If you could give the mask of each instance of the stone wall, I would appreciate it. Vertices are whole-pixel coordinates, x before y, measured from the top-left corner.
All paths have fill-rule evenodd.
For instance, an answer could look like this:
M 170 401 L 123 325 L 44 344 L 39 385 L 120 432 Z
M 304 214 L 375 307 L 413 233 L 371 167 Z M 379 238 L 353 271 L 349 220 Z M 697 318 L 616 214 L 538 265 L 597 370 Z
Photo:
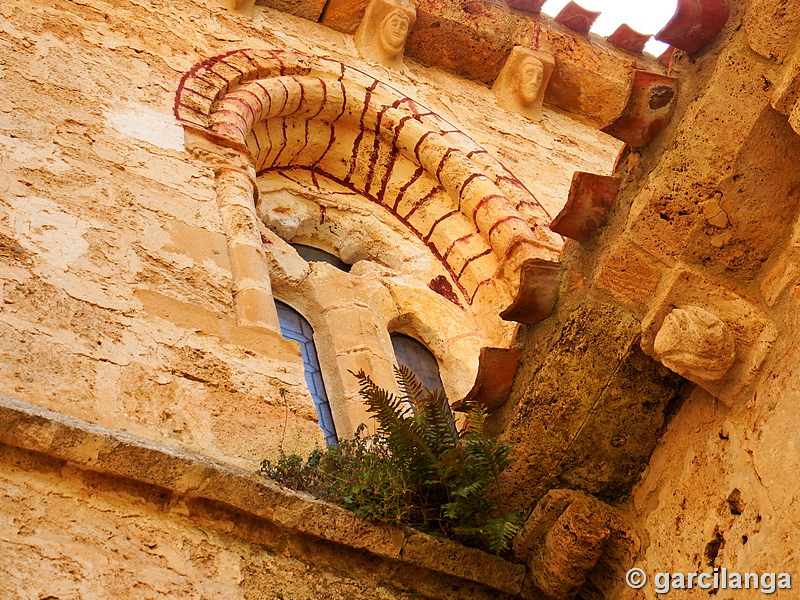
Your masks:
M 351 599 L 511 600 L 521 594 L 530 600 L 540 599 L 530 594 L 526 567 L 403 527 L 369 523 L 354 516 L 350 511 L 313 500 L 309 495 L 286 490 L 243 470 L 188 452 L 86 422 L 0 395 L 0 488 L 4 517 L 0 523 L 0 595 L 5 598 L 205 598 L 314 600 L 318 598 Z
M 215 457 L 252 465 L 279 447 L 302 453 L 321 442 L 296 345 L 270 333 L 238 325 L 232 299 L 229 257 L 216 199 L 212 169 L 184 151 L 183 133 L 171 114 L 178 83 L 192 66 L 212 56 L 243 48 L 278 48 L 328 56 L 373 73 L 455 123 L 504 162 L 553 215 L 563 203 L 573 169 L 608 172 L 618 143 L 558 112 L 546 111 L 539 125 L 498 107 L 488 87 L 407 60 L 408 69 L 401 74 L 360 61 L 350 36 L 267 8 L 258 8 L 253 19 L 227 11 L 213 3 L 93 2 L 5 2 L 2 11 L 0 58 L 4 107 L 0 114 L 2 234 L 2 369 L 0 389 L 44 406 L 157 439 L 167 439 Z M 451 390 L 463 393 L 472 384 L 450 374 Z M 332 385 L 333 404 L 346 392 Z
M 323 443 L 297 344 L 283 339 L 275 329 L 247 322 L 233 299 L 241 290 L 218 198 L 214 167 L 185 149 L 184 132 L 172 113 L 183 76 L 203 60 L 244 49 L 294 51 L 356 67 L 364 77 L 377 78 L 460 131 L 503 164 L 551 217 L 564 204 L 573 170 L 609 174 L 620 144 L 580 119 L 547 107 L 538 123 L 500 108 L 489 86 L 407 58 L 404 71 L 392 71 L 360 59 L 350 35 L 268 8 L 256 7 L 251 18 L 210 2 L 11 0 L 0 6 L 0 371 L 0 391 L 52 412 L 49 423 L 81 419 L 83 428 L 104 427 L 107 435 L 81 446 L 76 430 L 62 430 L 54 442 L 44 424 L 4 437 L 2 474 L 3 524 L 2 595 L 59 597 L 404 598 L 502 598 L 523 591 L 525 568 L 405 533 L 394 556 L 385 548 L 366 549 L 348 535 L 366 525 L 334 509 L 339 524 L 322 536 L 252 515 L 245 489 L 259 460 L 283 450 L 302 454 Z M 445 385 L 457 397 L 472 386 L 480 347 L 488 342 L 510 344 L 516 326 L 493 316 L 489 325 L 427 285 L 442 273 L 424 245 L 361 200 L 346 203 L 339 189 L 314 190 L 315 207 L 287 230 L 272 197 L 288 193 L 295 218 L 308 190 L 298 183 L 263 187 L 260 229 L 275 294 L 305 310 L 323 306 L 328 312 L 313 323 L 340 324 L 342 289 L 355 299 L 347 308 L 363 329 L 318 336 L 323 368 L 342 435 L 352 431 L 364 416 L 350 383 L 329 376 L 365 365 L 389 373 L 387 326 L 420 336 L 442 362 Z M 336 252 L 345 253 L 337 227 L 378 238 L 366 254 L 350 253 L 354 277 L 337 288 L 331 266 L 305 264 L 283 239 L 313 237 Z M 169 462 L 184 451 L 226 473 L 238 469 L 233 488 L 205 496 L 174 477 L 197 464 Z M 604 50 L 596 55 L 613 68 L 607 111 L 624 101 L 626 72 L 635 61 Z M 106 465 L 93 451 L 128 435 L 139 440 L 123 469 Z
M 622 185 L 606 224 L 589 240 L 566 244 L 560 300 L 553 318 L 525 330 L 521 337 L 525 352 L 511 399 L 494 417 L 498 431 L 519 442 L 518 460 L 506 480 L 505 494 L 518 508 L 529 509 L 551 487 L 568 487 L 587 491 L 614 503 L 638 533 L 642 544 L 635 563 L 651 577 L 645 588 L 637 592 L 625 586 L 623 565 L 611 579 L 601 568 L 590 573 L 583 598 L 656 598 L 652 578 L 659 572 L 712 572 L 715 567 L 743 573 L 798 573 L 796 468 L 798 379 L 798 217 L 800 210 L 800 138 L 794 114 L 797 91 L 798 12 L 766 0 L 755 2 L 730 2 L 731 14 L 720 35 L 708 46 L 690 55 L 676 51 L 671 74 L 679 80 L 676 108 L 671 124 L 646 148 L 627 148 L 615 173 Z M 666 337 L 668 315 L 694 307 L 707 311 L 698 346 L 678 326 Z M 671 592 L 689 598 L 750 598 L 761 592 L 698 588 Z M 680 357 L 662 350 L 669 343 Z

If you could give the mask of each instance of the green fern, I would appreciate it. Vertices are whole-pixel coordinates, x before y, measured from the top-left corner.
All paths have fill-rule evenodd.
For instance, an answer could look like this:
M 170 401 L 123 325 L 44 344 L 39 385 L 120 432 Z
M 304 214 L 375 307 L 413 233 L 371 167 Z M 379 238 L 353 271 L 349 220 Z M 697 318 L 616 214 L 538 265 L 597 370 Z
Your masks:
M 285 484 L 304 489 L 341 505 L 368 519 L 408 523 L 468 540 L 498 554 L 509 551 L 511 541 L 519 528 L 519 516 L 506 514 L 486 491 L 511 462 L 512 444 L 483 437 L 487 413 L 481 405 L 470 406 L 464 427 L 459 432 L 445 395 L 439 391 L 427 390 L 406 366 L 395 369 L 399 392 L 398 397 L 375 384 L 364 371 L 354 373 L 368 411 L 376 419 L 377 433 L 370 438 L 364 438 L 362 425 L 353 440 L 340 440 L 339 444 L 313 454 L 304 466 L 300 457 L 283 457 L 274 465 L 266 460 L 262 465 L 262 473 Z
M 484 533 L 491 551 L 497 554 L 501 554 L 509 549 L 514 538 L 521 528 L 521 520 L 519 515 L 513 514 L 505 517 L 498 517 L 487 520 L 483 528 Z

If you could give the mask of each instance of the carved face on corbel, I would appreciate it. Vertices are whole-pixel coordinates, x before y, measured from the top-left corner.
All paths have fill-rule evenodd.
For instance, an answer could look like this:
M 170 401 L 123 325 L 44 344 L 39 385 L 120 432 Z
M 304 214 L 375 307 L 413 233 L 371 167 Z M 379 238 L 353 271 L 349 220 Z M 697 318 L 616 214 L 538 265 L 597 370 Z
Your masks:
M 407 0 L 371 0 L 355 34 L 355 43 L 360 55 L 368 60 L 372 60 L 391 68 L 402 69 L 404 48 L 409 33 L 416 19 L 416 10 L 413 4 Z
M 528 106 L 532 106 L 536 101 L 539 95 L 544 77 L 544 67 L 541 61 L 533 56 L 528 56 L 521 63 L 515 77 L 514 87 L 514 91 L 521 103 Z
M 535 120 L 541 117 L 541 108 L 545 90 L 552 70 L 553 64 L 548 55 L 520 46 L 515 46 L 512 51 L 493 85 L 492 90 L 500 106 L 519 113 L 530 119 Z

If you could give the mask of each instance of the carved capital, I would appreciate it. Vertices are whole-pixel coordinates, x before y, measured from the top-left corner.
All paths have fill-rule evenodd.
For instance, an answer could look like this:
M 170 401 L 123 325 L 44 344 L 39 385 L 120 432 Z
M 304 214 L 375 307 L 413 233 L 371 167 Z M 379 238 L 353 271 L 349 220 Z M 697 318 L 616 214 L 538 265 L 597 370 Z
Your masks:
M 735 342 L 729 326 L 714 314 L 698 306 L 688 306 L 681 308 L 675 308 L 666 316 L 654 340 L 654 356 L 663 364 L 675 372 L 689 379 L 707 381 L 717 381 L 727 373 L 735 361 Z

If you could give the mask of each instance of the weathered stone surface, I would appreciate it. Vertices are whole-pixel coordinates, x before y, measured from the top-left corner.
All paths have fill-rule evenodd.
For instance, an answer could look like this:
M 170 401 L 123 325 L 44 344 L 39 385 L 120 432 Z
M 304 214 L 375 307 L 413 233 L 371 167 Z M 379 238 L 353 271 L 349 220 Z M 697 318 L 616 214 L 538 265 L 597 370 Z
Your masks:
M 666 366 L 687 378 L 714 381 L 722 378 L 730 368 L 735 360 L 735 344 L 729 327 L 715 315 L 700 307 L 688 305 L 682 308 L 675 308 L 667 314 L 654 340 L 653 349 L 656 358 Z
M 136 581 L 134 564 L 148 565 L 152 559 L 147 550 L 133 548 L 137 542 L 150 549 L 163 548 L 153 555 L 167 560 L 158 573 L 158 585 L 146 577 L 138 585 L 199 586 L 210 585 L 200 573 L 180 576 L 181 571 L 200 567 L 172 545 L 200 527 L 210 554 L 235 558 L 233 572 L 216 581 L 234 598 L 249 597 L 237 573 L 251 561 L 265 560 L 255 544 L 268 548 L 269 561 L 288 560 L 272 553 L 289 547 L 290 563 L 311 563 L 326 571 L 332 567 L 319 554 L 339 552 L 338 580 L 357 598 L 370 597 L 375 580 L 388 587 L 389 598 L 407 597 L 392 585 L 392 566 L 383 560 L 401 561 L 416 568 L 446 575 L 446 586 L 429 583 L 425 598 L 488 598 L 493 592 L 518 593 L 526 573 L 525 567 L 408 529 L 363 521 L 345 509 L 315 501 L 308 495 L 283 489 L 251 472 L 70 417 L 0 395 L 0 442 L 3 446 L 0 490 L 13 499 L 5 509 L 18 516 L 18 527 L 0 529 L 0 546 L 22 547 L 24 556 L 17 555 L 14 569 L 33 570 L 46 554 L 77 562 L 79 577 L 88 578 L 83 561 L 99 553 L 91 542 L 101 535 L 103 552 L 120 543 L 131 545 L 124 555 L 128 575 L 107 577 L 96 584 L 100 590 Z M 253 582 L 261 586 L 291 586 L 294 594 L 304 586 L 317 586 L 316 578 L 294 574 L 283 578 L 269 569 Z M 16 594 L 40 584 L 50 585 L 64 577 L 58 568 L 47 567 L 54 572 L 52 581 L 31 577 L 0 583 L 0 591 Z M 82 534 L 69 540 L 73 525 L 56 524 L 58 509 L 69 504 L 68 512 L 85 516 L 68 522 L 79 523 Z M 134 511 L 137 525 L 125 537 L 110 525 Z M 451 578 L 478 583 L 478 587 L 467 585 L 469 596 L 447 593 Z M 365 552 L 371 556 L 368 576 L 359 566 Z M 302 536 L 310 536 L 324 542 L 306 541 Z M 38 516 L 30 520 L 34 506 Z M 56 494 L 41 494 L 48 489 Z
M 304 0 L 300 1 L 294 0 L 255 0 L 255 4 L 264 6 L 316 22 L 320 20 L 326 6 L 325 0 Z
M 480 82 L 489 83 L 496 78 L 515 41 L 518 20 L 504 3 L 494 1 L 422 0 L 417 7 L 417 22 L 408 39 L 407 54 L 427 64 L 432 64 Z M 440 43 L 447 38 L 448 44 Z
M 622 239 L 605 251 L 599 261 L 595 274 L 595 283 L 596 289 L 611 296 L 622 305 L 640 314 L 655 295 L 662 278 L 662 265 L 653 257 L 648 255 L 627 240 Z
M 595 587 L 608 577 L 608 571 L 616 572 L 625 571 L 630 567 L 639 548 L 638 537 L 615 509 L 586 494 L 570 490 L 551 490 L 536 506 L 513 543 L 515 554 L 530 566 L 530 584 L 549 598 L 570 600 L 584 587 L 588 577 L 594 580 L 589 584 Z
M 683 392 L 680 378 L 668 372 L 638 349 L 639 323 L 629 313 L 610 304 L 585 304 L 567 315 L 553 315 L 558 321 L 559 337 L 549 348 L 543 363 L 514 400 L 513 420 L 507 422 L 504 437 L 517 443 L 514 453 L 515 461 L 501 477 L 503 498 L 516 510 L 528 511 L 547 490 L 556 487 L 573 487 L 608 499 L 627 494 L 646 464 L 668 412 L 680 399 Z

